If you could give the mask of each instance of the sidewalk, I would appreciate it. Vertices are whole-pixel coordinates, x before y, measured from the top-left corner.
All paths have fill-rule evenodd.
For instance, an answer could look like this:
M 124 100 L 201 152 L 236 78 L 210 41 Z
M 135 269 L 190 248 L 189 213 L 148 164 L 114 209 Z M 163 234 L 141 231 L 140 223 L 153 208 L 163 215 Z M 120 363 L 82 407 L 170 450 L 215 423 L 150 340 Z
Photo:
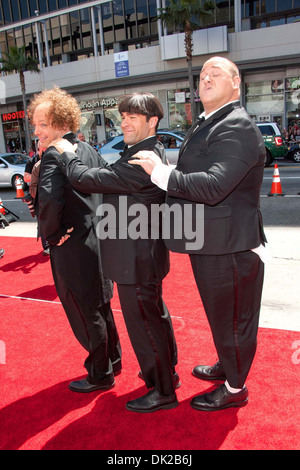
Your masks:
M 272 257 L 265 267 L 265 278 L 260 323 L 260 327 L 280 329 L 295 331 L 300 331 L 300 299 L 299 290 L 300 268 L 300 252 L 299 227 L 272 227 L 266 226 L 265 231 L 269 244 Z M 4 229 L 0 231 L 0 236 L 27 237 L 31 237 L 35 238 L 37 233 L 37 226 L 35 222 L 14 222 Z M 5 248 L 1 243 L 0 238 L 0 248 Z

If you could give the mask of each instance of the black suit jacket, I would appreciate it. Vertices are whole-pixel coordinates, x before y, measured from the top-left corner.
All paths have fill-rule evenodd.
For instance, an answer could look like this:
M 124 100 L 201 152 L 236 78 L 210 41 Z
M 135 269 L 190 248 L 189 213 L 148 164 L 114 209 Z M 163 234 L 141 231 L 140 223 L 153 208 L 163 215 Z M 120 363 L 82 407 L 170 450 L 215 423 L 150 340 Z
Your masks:
M 51 261 L 55 279 L 62 279 L 65 286 L 72 291 L 76 298 L 95 308 L 106 303 L 113 297 L 113 283 L 103 276 L 99 243 L 96 234 L 96 211 L 103 201 L 100 194 L 84 194 L 74 189 L 60 169 L 57 163 L 60 156 L 54 147 L 49 147 L 42 156 L 38 188 L 39 206 L 38 226 L 41 234 L 51 245 Z M 98 153 L 86 143 L 77 140 L 74 134 L 68 134 L 64 137 L 78 145 L 78 154 L 88 167 L 96 167 L 105 164 Z M 62 246 L 55 246 L 70 227 L 74 228 L 70 238 Z
M 104 274 L 114 281 L 121 284 L 136 284 L 146 282 L 160 282 L 167 274 L 169 270 L 169 253 L 159 232 L 162 227 L 156 227 L 156 238 L 151 237 L 151 206 L 164 204 L 165 198 L 165 193 L 152 183 L 149 177 L 140 166 L 134 166 L 127 162 L 140 150 L 152 150 L 165 161 L 165 153 L 163 145 L 153 136 L 121 152 L 121 158 L 112 166 L 89 169 L 80 160 L 80 155 L 77 157 L 70 153 L 63 153 L 59 161 L 62 170 L 74 187 L 82 192 L 103 193 L 103 219 L 98 228 L 98 236 L 102 225 L 107 221 L 107 228 L 110 232 L 109 237 L 100 241 Z M 141 227 L 149 229 L 139 238 L 133 239 L 130 228 L 134 228 L 134 221 L 139 218 Z
M 200 123 L 193 132 L 189 133 L 180 150 L 179 157 L 176 169 L 171 173 L 168 184 L 167 201 L 168 205 L 179 204 L 184 211 L 184 204 L 193 206 L 195 218 L 195 209 L 197 204 L 204 204 L 204 243 L 202 248 L 197 250 L 186 250 L 186 243 L 191 241 L 185 237 L 176 240 L 172 235 L 170 240 L 166 240 L 167 245 L 171 251 L 205 254 L 225 254 L 248 250 L 255 248 L 265 241 L 260 208 L 260 192 L 263 176 L 265 157 L 265 147 L 261 133 L 239 102 L 233 102 L 221 109 L 205 121 Z

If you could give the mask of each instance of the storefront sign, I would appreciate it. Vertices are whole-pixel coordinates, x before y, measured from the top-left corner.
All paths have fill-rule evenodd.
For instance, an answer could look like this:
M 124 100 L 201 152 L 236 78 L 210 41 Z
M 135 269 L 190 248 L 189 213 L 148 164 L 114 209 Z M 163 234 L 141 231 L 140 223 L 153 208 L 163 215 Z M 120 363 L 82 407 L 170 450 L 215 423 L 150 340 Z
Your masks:
M 186 93 L 184 92 L 175 92 L 175 102 L 178 103 L 185 103 L 186 99 Z
M 91 110 L 95 108 L 106 107 L 113 107 L 118 105 L 118 98 L 104 98 L 98 100 L 96 99 L 87 101 L 83 101 L 79 102 L 79 106 L 81 110 Z
M 20 119 L 24 119 L 25 115 L 25 112 L 23 111 L 17 111 L 15 112 L 2 114 L 2 122 L 6 122 L 13 121 Z
M 126 52 L 115 53 L 114 55 L 115 69 L 115 75 L 117 78 L 120 77 L 129 76 L 129 68 L 128 55 L 128 51 L 124 51 Z

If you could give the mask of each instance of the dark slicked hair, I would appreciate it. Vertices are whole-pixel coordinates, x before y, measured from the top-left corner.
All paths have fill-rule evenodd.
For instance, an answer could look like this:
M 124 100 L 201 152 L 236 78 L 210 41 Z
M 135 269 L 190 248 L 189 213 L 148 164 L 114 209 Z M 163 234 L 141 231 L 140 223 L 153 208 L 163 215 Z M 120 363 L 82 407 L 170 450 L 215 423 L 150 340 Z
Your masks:
M 120 114 L 124 113 L 145 115 L 148 122 L 151 117 L 158 117 L 158 122 L 156 127 L 156 131 L 160 120 L 164 117 L 164 112 L 162 107 L 158 99 L 153 95 L 149 93 L 133 93 L 123 97 L 120 102 L 118 108 Z

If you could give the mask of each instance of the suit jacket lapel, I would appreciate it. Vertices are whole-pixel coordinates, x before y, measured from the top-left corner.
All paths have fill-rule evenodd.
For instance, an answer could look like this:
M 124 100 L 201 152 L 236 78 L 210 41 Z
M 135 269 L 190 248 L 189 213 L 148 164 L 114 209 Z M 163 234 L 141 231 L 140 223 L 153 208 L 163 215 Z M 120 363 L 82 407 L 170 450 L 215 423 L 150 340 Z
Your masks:
M 216 119 L 231 111 L 235 108 L 240 107 L 241 105 L 239 101 L 235 101 L 228 104 L 212 115 L 207 119 L 203 118 L 196 121 L 196 123 L 192 126 L 188 132 L 182 145 L 179 152 L 178 161 L 181 156 L 186 146 L 191 139 L 194 138 L 197 133 L 204 128 L 209 125 Z
M 205 121 L 205 117 L 198 119 L 189 130 L 185 138 L 183 143 L 180 148 L 179 155 L 178 159 L 179 158 L 182 152 L 192 136 L 198 131 Z

